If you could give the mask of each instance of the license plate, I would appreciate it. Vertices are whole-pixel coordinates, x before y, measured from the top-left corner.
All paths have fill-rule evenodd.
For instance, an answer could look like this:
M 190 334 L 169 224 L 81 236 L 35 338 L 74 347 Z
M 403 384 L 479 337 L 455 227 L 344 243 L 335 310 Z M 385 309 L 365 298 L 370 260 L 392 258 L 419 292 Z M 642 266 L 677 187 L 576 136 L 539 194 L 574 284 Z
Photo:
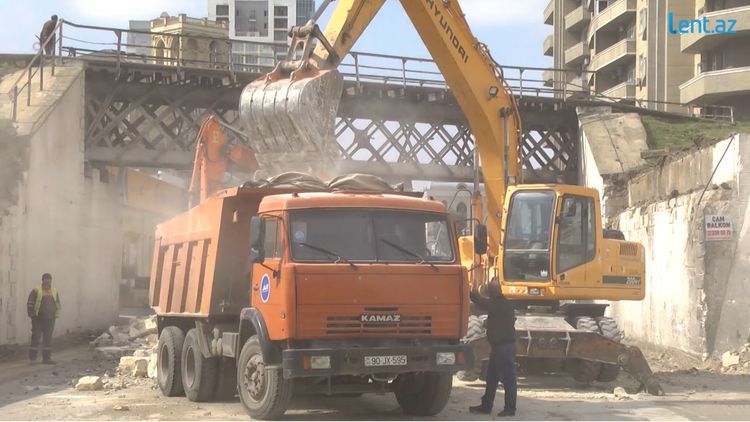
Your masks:
M 393 366 L 403 366 L 407 365 L 407 355 L 397 355 L 395 356 L 365 356 L 364 361 L 365 366 L 368 367 Z

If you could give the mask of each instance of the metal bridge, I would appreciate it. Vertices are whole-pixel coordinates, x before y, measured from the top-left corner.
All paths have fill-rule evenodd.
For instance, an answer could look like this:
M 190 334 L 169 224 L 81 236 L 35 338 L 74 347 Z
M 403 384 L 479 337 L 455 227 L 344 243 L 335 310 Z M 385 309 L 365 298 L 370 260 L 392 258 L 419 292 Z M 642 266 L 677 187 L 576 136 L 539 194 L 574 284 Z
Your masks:
M 88 26 L 60 21 L 56 49 L 60 61 L 78 60 L 85 63 L 85 156 L 91 164 L 147 168 L 189 169 L 192 165 L 195 137 L 202 120 L 214 112 L 230 125 L 240 127 L 237 110 L 242 89 L 249 83 L 272 69 L 275 57 L 255 57 L 260 64 L 237 64 L 237 57 L 221 57 L 216 50 L 206 52 L 205 59 L 183 57 L 182 51 L 165 45 L 157 47 L 126 42 L 122 36 L 131 33 L 153 37 L 154 33 Z M 375 174 L 391 180 L 471 181 L 474 173 L 474 140 L 463 115 L 433 60 L 352 52 L 339 69 L 345 74 L 345 88 L 335 127 L 341 171 Z M 593 97 L 583 88 L 564 83 L 562 87 L 552 87 L 546 75 L 550 69 L 508 66 L 500 67 L 520 106 L 523 123 L 522 149 L 527 179 L 556 180 L 577 183 L 579 163 L 578 125 L 574 107 L 582 105 L 613 105 L 616 101 Z M 239 43 L 222 38 L 200 37 L 176 34 L 157 34 L 172 38 L 180 46 L 189 38 L 207 40 L 216 48 L 216 43 Z M 150 54 L 133 54 L 138 48 L 147 49 Z M 16 89 L 13 101 L 23 97 Z M 263 43 L 247 43 L 258 47 Z

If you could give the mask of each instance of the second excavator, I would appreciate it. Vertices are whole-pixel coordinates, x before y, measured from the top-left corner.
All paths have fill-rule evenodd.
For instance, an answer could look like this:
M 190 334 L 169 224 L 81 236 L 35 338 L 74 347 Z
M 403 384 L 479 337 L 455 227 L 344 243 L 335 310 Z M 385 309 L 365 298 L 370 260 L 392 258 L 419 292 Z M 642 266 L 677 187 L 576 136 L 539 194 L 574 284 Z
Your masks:
M 482 287 L 495 277 L 500 281 L 505 296 L 517 302 L 517 345 L 519 361 L 529 368 L 558 366 L 580 382 L 613 381 L 621 367 L 634 376 L 652 394 L 662 393 L 640 349 L 622 344 L 615 320 L 604 316 L 606 304 L 562 302 L 604 300 L 642 300 L 645 295 L 645 247 L 603 230 L 599 192 L 580 186 L 556 184 L 524 184 L 520 141 L 522 120 L 513 95 L 487 46 L 474 38 L 458 0 L 401 0 L 400 2 L 440 70 L 468 122 L 476 141 L 486 196 L 475 195 L 473 216 L 486 216 L 474 222 L 474 236 L 460 238 L 462 262 L 468 270 L 470 282 Z M 331 130 L 343 88 L 343 77 L 336 69 L 381 8 L 386 0 L 339 0 L 324 31 L 315 23 L 332 0 L 325 0 L 312 21 L 291 31 L 292 42 L 287 56 L 273 72 L 244 88 L 239 111 L 251 138 L 263 145 L 286 143 L 299 150 L 326 151 L 333 146 Z M 487 347 L 479 327 L 469 327 L 478 365 L 475 376 L 480 376 Z M 471 322 L 481 323 L 479 315 Z

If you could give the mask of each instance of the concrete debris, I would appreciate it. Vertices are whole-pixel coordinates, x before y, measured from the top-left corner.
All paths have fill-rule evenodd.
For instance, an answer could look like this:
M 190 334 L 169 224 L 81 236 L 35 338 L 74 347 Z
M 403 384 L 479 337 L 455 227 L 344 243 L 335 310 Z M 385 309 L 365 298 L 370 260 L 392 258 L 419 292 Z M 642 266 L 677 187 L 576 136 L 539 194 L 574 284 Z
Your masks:
M 131 355 L 135 352 L 136 348 L 129 346 L 110 346 L 106 347 L 99 347 L 95 348 L 94 353 L 94 358 L 100 360 L 117 360 L 124 356 Z
M 625 400 L 630 398 L 629 394 L 626 391 L 623 387 L 616 387 L 613 391 L 614 397 L 620 400 Z
M 750 373 L 750 343 L 746 344 L 738 350 L 732 351 L 728 351 L 722 354 L 721 359 L 721 372 L 726 373 L 737 373 L 746 374 Z
M 130 409 L 128 406 L 124 405 L 117 405 L 113 406 L 113 408 L 114 411 L 129 411 Z
M 97 376 L 85 376 L 80 378 L 75 386 L 75 389 L 81 391 L 97 391 L 103 389 L 103 385 L 102 378 Z
M 103 333 L 98 337 L 94 340 L 89 343 L 92 346 L 97 347 L 106 346 L 110 346 L 113 344 L 113 340 L 111 335 L 107 332 L 108 333 Z
M 155 353 L 150 356 L 148 366 L 148 378 L 154 379 L 157 378 L 157 369 L 158 355 Z
M 722 366 L 725 368 L 740 364 L 740 356 L 738 352 L 730 351 L 726 351 L 722 356 Z
M 136 358 L 134 362 L 134 366 L 132 372 L 132 377 L 140 377 L 144 378 L 148 376 L 148 372 L 149 360 L 148 358 Z

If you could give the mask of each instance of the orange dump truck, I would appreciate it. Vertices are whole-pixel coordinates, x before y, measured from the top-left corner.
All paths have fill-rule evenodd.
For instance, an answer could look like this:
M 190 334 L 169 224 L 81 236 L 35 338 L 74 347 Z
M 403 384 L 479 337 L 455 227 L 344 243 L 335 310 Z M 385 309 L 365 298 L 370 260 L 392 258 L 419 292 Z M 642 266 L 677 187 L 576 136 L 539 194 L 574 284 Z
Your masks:
M 157 228 L 151 284 L 151 304 L 159 318 L 158 383 L 165 396 L 185 395 L 193 402 L 238 395 L 249 416 L 269 420 L 283 415 L 293 394 L 351 395 L 393 392 L 406 415 L 430 416 L 441 412 L 451 392 L 453 372 L 472 367 L 473 353 L 460 342 L 468 324 L 469 304 L 467 278 L 459 260 L 456 229 L 442 203 L 400 194 L 337 192 L 304 192 L 287 189 L 238 187 L 224 190 Z

